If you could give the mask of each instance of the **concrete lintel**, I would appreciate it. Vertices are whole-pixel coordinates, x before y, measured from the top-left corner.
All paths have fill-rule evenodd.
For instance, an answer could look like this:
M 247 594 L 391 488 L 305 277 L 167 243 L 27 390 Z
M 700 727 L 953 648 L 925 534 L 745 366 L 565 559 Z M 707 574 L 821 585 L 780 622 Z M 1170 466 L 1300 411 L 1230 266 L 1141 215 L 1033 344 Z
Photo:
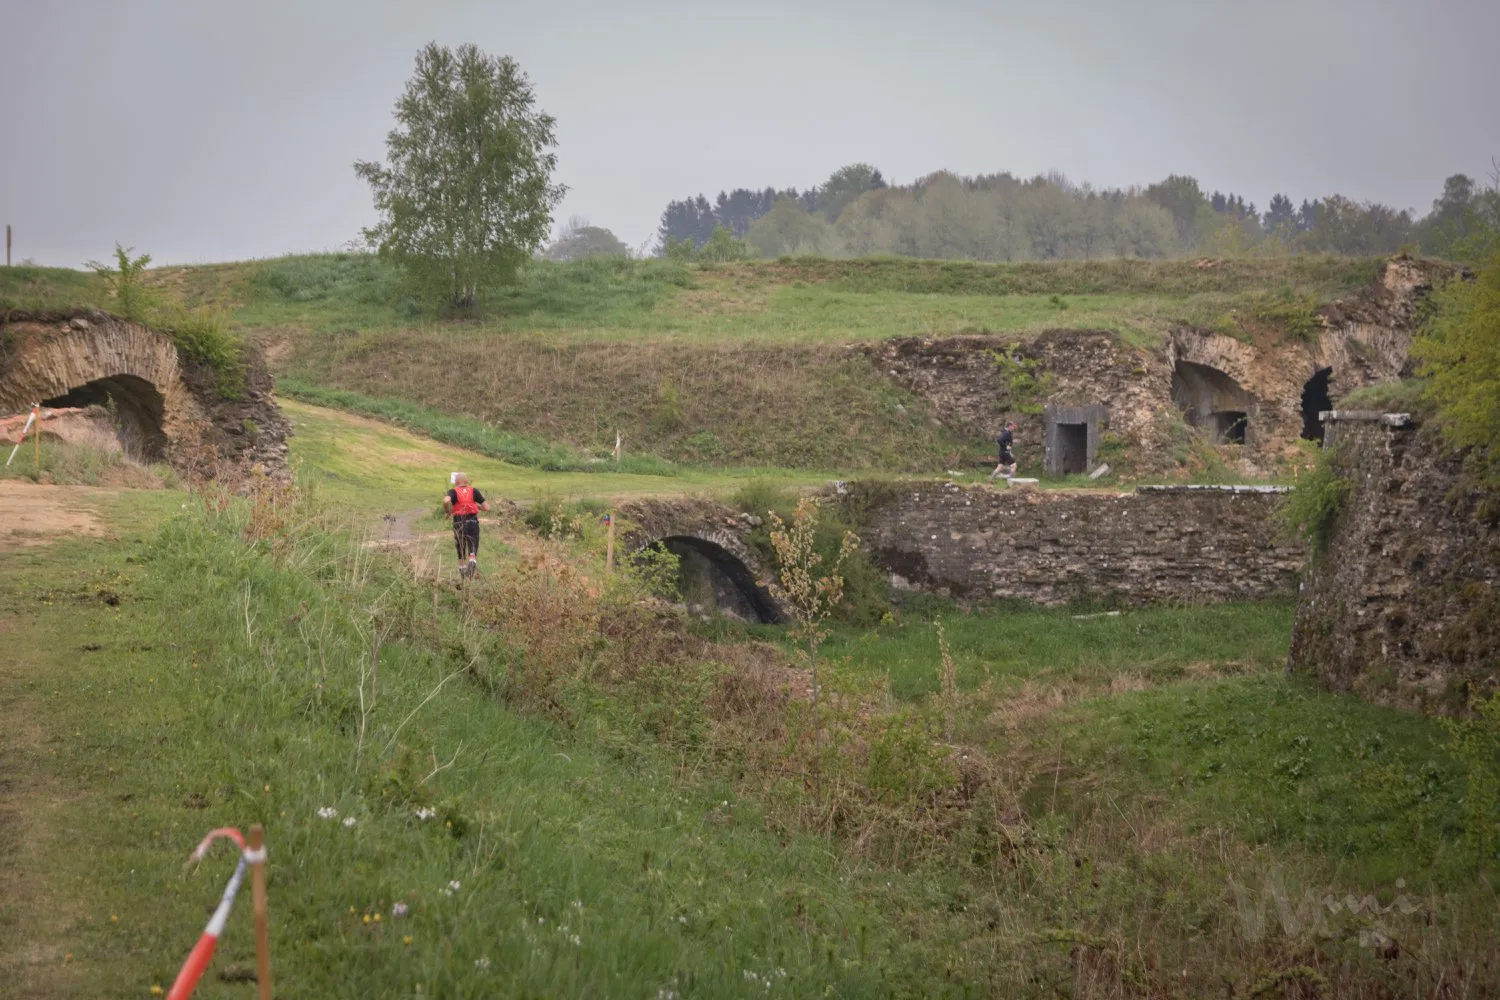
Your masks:
M 1282 494 L 1290 491 L 1290 487 L 1273 485 L 1231 484 L 1181 485 L 1161 484 L 1163 485 L 1143 485 L 1135 487 L 1136 493 L 1157 494 L 1180 493 L 1199 493 L 1203 492 L 1241 494 Z
M 1320 411 L 1319 418 L 1322 423 L 1355 422 L 1381 423 L 1393 428 L 1406 428 L 1415 426 L 1415 421 L 1410 413 L 1393 413 L 1382 411 L 1344 410 Z

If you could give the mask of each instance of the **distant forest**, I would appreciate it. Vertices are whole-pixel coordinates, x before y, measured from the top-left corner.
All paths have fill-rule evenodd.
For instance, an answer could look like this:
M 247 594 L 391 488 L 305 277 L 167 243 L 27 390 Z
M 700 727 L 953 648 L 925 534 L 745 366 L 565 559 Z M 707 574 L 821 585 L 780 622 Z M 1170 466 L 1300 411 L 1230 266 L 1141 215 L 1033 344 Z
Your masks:
M 817 255 L 839 257 L 889 256 L 996 261 L 1138 257 L 1277 255 L 1293 253 L 1386 254 L 1406 249 L 1452 259 L 1473 259 L 1494 245 L 1500 229 L 1500 169 L 1486 186 L 1463 174 L 1451 176 L 1425 216 L 1335 194 L 1298 203 L 1277 193 L 1263 209 L 1235 193 L 1205 192 L 1195 178 L 1175 175 L 1144 188 L 1096 189 L 1054 173 L 1023 180 L 1008 173 L 963 177 L 942 170 L 907 185 L 891 185 L 870 165 L 859 163 L 839 169 L 822 184 L 805 190 L 737 189 L 721 193 L 712 201 L 702 195 L 670 202 L 661 216 L 654 252 L 667 255 L 728 251 L 734 256 Z

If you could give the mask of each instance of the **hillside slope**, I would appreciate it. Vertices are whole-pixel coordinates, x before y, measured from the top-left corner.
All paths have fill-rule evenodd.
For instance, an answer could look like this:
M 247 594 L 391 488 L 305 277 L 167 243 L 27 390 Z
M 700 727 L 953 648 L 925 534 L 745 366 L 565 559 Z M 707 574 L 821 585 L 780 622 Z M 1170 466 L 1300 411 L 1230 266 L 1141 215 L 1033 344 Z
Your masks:
M 1007 343 L 1056 329 L 1107 331 L 1132 349 L 1158 349 L 1180 326 L 1211 329 L 1246 340 L 1298 321 L 1320 305 L 1367 286 L 1379 272 L 1380 261 L 1324 257 L 1211 261 L 1078 261 L 1008 265 L 910 260 L 784 260 L 713 266 L 610 259 L 539 265 L 464 320 L 442 318 L 411 299 L 391 270 L 371 256 L 344 254 L 157 270 L 154 287 L 184 301 L 226 309 L 236 327 L 265 343 L 281 374 L 307 384 L 416 403 L 602 455 L 622 432 L 629 450 L 689 463 L 930 472 L 980 462 L 989 452 L 990 429 L 959 425 L 850 345 L 903 336 L 992 335 Z M 76 301 L 93 294 L 87 280 L 72 273 L 20 269 L 0 280 L 0 301 L 32 305 L 58 295 Z

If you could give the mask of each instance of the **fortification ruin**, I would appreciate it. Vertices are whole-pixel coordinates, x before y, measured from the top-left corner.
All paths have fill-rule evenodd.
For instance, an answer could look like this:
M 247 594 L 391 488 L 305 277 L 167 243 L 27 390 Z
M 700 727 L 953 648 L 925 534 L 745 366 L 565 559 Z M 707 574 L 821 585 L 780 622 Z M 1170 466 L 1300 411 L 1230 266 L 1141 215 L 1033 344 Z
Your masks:
M 1214 445 L 1238 444 L 1239 473 L 1265 474 L 1299 453 L 1299 441 L 1321 439 L 1318 417 L 1354 388 L 1403 376 L 1409 369 L 1408 354 L 1421 302 L 1439 276 L 1451 270 L 1446 265 L 1399 256 L 1386 262 L 1375 282 L 1356 295 L 1324 305 L 1306 318 L 1311 330 L 1242 339 L 1183 323 L 1169 330 L 1158 346 L 1131 345 L 1111 330 L 1051 330 L 1024 341 L 993 335 L 899 339 L 858 347 L 886 377 L 931 402 L 938 419 L 967 438 L 990 441 L 1008 418 L 1021 424 L 1016 451 L 1023 468 L 1044 467 L 1050 473 L 1076 470 L 1076 429 L 1057 431 L 1053 427 L 1085 421 L 1054 416 L 1061 411 L 1095 407 L 1100 415 L 1089 434 L 1110 437 L 1143 477 L 1170 471 L 1174 425 L 1186 424 Z M 1023 385 L 1015 382 L 1011 365 L 997 363 L 997 355 L 1019 359 L 1034 376 Z M 1092 467 L 1094 451 L 1088 450 L 1084 465 Z
M 1472 697 L 1500 689 L 1500 498 L 1464 474 L 1463 457 L 1446 448 L 1435 431 L 1404 414 L 1334 411 L 1327 416 L 1325 447 L 1332 449 L 1335 473 L 1350 484 L 1350 496 L 1336 520 L 1326 550 L 1315 554 L 1306 571 L 1291 646 L 1289 669 L 1312 676 L 1332 689 L 1351 691 L 1376 702 L 1442 713 L 1463 712 Z
M 244 388 L 229 399 L 216 392 L 214 374 L 183 360 L 169 335 L 95 310 L 80 310 L 65 314 L 9 314 L 0 325 L 0 416 L 23 412 L 36 402 L 46 407 L 107 411 L 122 450 L 140 461 L 165 461 L 190 474 L 228 465 L 248 469 L 258 465 L 271 474 L 285 474 L 289 424 L 273 401 L 271 377 L 255 353 L 247 355 Z

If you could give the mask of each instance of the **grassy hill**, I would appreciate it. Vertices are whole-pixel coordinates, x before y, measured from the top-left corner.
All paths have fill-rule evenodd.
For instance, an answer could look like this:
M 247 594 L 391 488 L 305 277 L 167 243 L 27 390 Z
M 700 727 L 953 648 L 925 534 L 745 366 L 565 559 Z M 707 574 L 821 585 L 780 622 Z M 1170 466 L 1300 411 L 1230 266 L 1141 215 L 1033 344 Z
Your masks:
M 1152 345 L 1176 324 L 1222 325 L 1231 316 L 1270 314 L 1293 304 L 1322 303 L 1367 285 L 1379 268 L 1378 260 L 1325 257 L 1211 261 L 1074 261 L 1007 265 L 932 261 L 795 259 L 722 265 L 604 259 L 531 267 L 518 286 L 493 295 L 468 318 L 446 318 L 409 296 L 392 270 L 372 256 L 340 254 L 153 270 L 150 283 L 165 296 L 225 311 L 232 326 L 265 343 L 289 390 L 349 390 L 368 398 L 365 412 L 377 412 L 381 401 L 398 401 L 472 419 L 513 433 L 602 455 L 622 431 L 628 451 L 691 464 L 934 472 L 988 453 L 989 442 L 960 440 L 937 424 L 923 402 L 889 384 L 846 345 L 895 336 L 986 332 L 1025 337 L 1054 328 L 1106 329 L 1135 344 Z M 57 270 L 17 268 L 0 275 L 0 306 L 34 307 L 102 300 L 102 290 L 91 276 Z

